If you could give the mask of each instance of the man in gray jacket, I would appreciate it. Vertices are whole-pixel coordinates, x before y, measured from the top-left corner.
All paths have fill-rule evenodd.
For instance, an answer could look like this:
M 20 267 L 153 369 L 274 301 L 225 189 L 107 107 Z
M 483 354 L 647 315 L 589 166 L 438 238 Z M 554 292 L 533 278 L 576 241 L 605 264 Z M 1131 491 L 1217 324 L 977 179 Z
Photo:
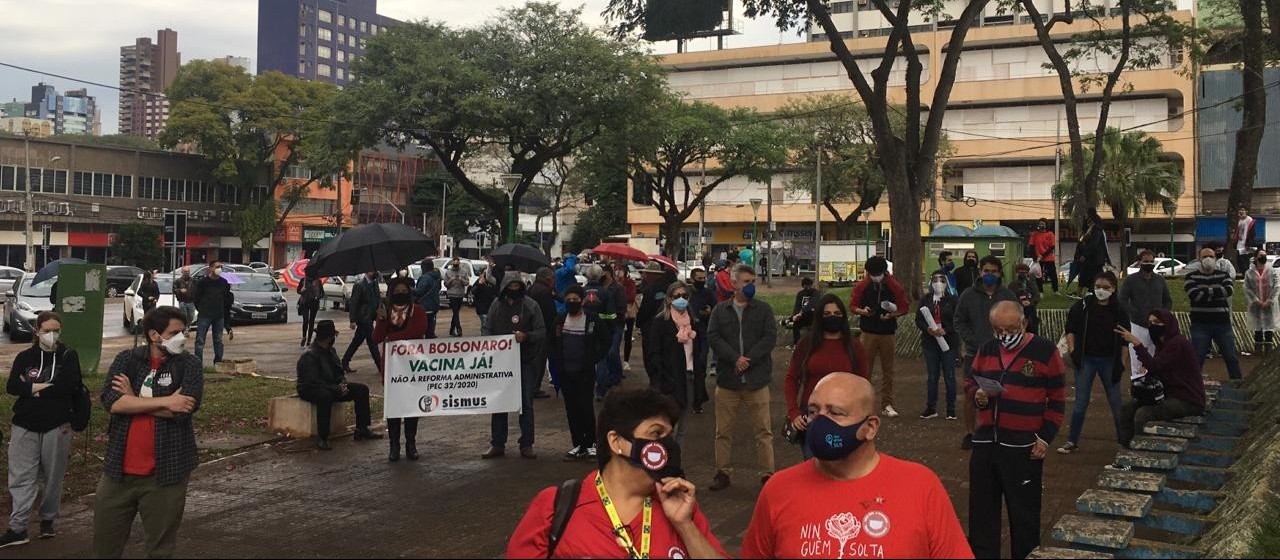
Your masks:
M 1131 321 L 1130 330 L 1139 339 L 1153 356 L 1156 351 L 1148 330 L 1148 316 L 1156 309 L 1172 310 L 1173 302 L 1164 277 L 1154 273 L 1155 265 L 1155 258 L 1152 252 L 1144 249 L 1139 255 L 1140 273 L 1129 275 L 1124 281 L 1119 291 L 1119 300 Z M 1131 377 L 1137 376 L 1141 363 L 1137 358 L 1136 351 L 1132 345 L 1129 347 L 1131 370 Z
M 463 301 L 470 283 L 469 275 L 461 269 L 459 258 L 455 256 L 448 264 L 443 279 L 443 283 L 449 302 L 453 314 L 450 327 L 450 336 L 458 337 L 462 336 L 462 332 L 460 312 L 463 305 Z
M 990 320 L 990 310 L 1000 301 L 1019 301 L 1016 295 L 1008 288 L 1002 285 L 1002 264 L 998 257 L 988 255 L 979 262 L 980 276 L 977 282 L 960 295 L 955 312 L 954 325 L 965 346 L 963 365 L 966 378 L 972 374 L 972 364 L 979 348 L 994 337 L 993 329 Z M 967 431 L 961 443 L 961 448 L 966 450 L 970 449 L 976 421 L 975 403 L 970 399 L 965 399 L 963 420 Z
M 521 378 L 521 409 L 519 420 L 521 434 L 519 441 L 521 457 L 534 460 L 537 456 L 533 449 L 534 439 L 534 419 L 533 396 L 543 373 L 543 356 L 546 331 L 541 310 L 535 301 L 525 295 L 526 287 L 519 272 L 509 271 L 504 275 L 501 296 L 492 303 L 485 323 L 482 327 L 482 335 L 513 335 L 520 346 Z M 491 416 L 491 447 L 482 455 L 482 459 L 490 459 L 504 456 L 508 433 L 508 413 L 498 413 Z
M 716 306 L 709 319 L 708 340 L 717 360 L 715 460 L 717 472 L 709 489 L 713 491 L 723 490 L 730 485 L 732 436 L 738 414 L 741 409 L 755 435 L 762 484 L 774 473 L 774 462 L 771 423 L 776 420 L 771 416 L 769 387 L 772 379 L 771 353 L 776 343 L 777 328 L 773 310 L 766 302 L 754 299 L 756 274 L 749 265 L 734 268 L 732 281 L 734 296 Z

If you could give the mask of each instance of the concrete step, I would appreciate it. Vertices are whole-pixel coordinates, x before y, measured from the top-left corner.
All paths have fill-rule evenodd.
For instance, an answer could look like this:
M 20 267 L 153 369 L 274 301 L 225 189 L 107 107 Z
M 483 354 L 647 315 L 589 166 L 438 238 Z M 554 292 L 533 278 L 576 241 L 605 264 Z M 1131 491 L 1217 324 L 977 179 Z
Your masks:
M 1125 548 L 1133 537 L 1134 531 L 1134 524 L 1129 521 L 1111 520 L 1088 516 L 1071 514 L 1067 514 L 1062 516 L 1054 526 L 1052 533 L 1053 538 L 1066 543 L 1103 548 L 1113 550 L 1120 550 Z
M 1117 554 L 1117 558 L 1141 559 L 1145 560 L 1154 559 L 1200 559 L 1203 553 L 1197 548 L 1136 538 L 1131 540 L 1128 548 Z
M 1194 439 L 1197 435 L 1198 431 L 1196 426 L 1171 422 L 1149 422 L 1144 425 L 1142 430 L 1144 434 L 1160 436 L 1177 437 L 1189 439 Z
M 1190 443 L 1189 449 L 1201 449 L 1215 451 L 1225 452 L 1234 450 L 1237 445 L 1240 441 L 1240 437 L 1231 437 L 1202 434 L 1195 440 Z
M 1219 436 L 1234 437 L 1239 437 L 1248 431 L 1248 424 L 1229 421 L 1224 421 L 1211 416 L 1211 421 L 1200 428 L 1200 433 Z
M 1225 496 L 1224 492 L 1201 490 L 1181 490 L 1165 488 L 1154 495 L 1156 503 L 1187 509 L 1190 509 L 1202 514 L 1206 514 L 1214 511 Z
M 1209 424 L 1222 423 L 1240 424 L 1247 426 L 1250 422 L 1252 416 L 1252 412 L 1242 410 L 1216 409 L 1208 414 Z
M 1188 465 L 1226 468 L 1231 466 L 1236 461 L 1237 457 L 1234 453 L 1205 450 L 1189 450 L 1180 455 L 1180 462 Z
M 1166 479 L 1164 474 L 1136 471 L 1114 471 L 1104 470 L 1097 482 L 1098 486 L 1109 489 L 1131 491 L 1154 493 L 1161 491 L 1165 487 Z
M 1125 450 L 1117 454 L 1115 461 L 1116 465 L 1144 469 L 1166 471 L 1174 469 L 1178 466 L 1178 455 L 1174 453 L 1165 453 L 1146 451 Z
M 1176 534 L 1195 537 L 1204 534 L 1217 520 L 1204 515 L 1157 510 L 1153 510 L 1149 515 L 1134 521 L 1135 524 L 1141 526 Z
M 1218 410 L 1245 411 L 1251 411 L 1257 408 L 1258 404 L 1251 401 L 1243 400 L 1236 400 L 1225 398 L 1219 398 L 1215 400 L 1215 408 Z
M 1228 481 L 1231 475 L 1227 469 L 1212 467 L 1181 465 L 1169 474 L 1169 479 L 1194 484 L 1204 489 L 1213 490 L 1218 490 Z
M 1206 423 L 1204 416 L 1187 416 L 1185 417 L 1177 418 L 1172 420 L 1172 422 L 1183 424 L 1202 425 Z
M 1111 559 L 1116 557 L 1113 554 L 1090 552 L 1073 549 L 1057 547 L 1048 547 L 1040 546 L 1033 550 L 1027 557 L 1029 559 L 1042 559 L 1046 560 L 1057 559 Z
M 1186 450 L 1189 444 L 1189 440 L 1181 438 L 1158 436 L 1138 436 L 1131 440 L 1130 447 L 1135 450 L 1144 451 L 1150 451 L 1174 453 L 1180 453 Z
M 1242 401 L 1247 401 L 1252 400 L 1253 392 L 1249 390 L 1242 389 L 1224 384 L 1219 388 L 1219 397 L 1223 399 Z
M 1111 490 L 1090 489 L 1082 493 L 1075 503 L 1078 512 L 1130 518 L 1140 518 L 1145 516 L 1150 512 L 1154 501 L 1152 495 L 1132 492 L 1127 492 Z

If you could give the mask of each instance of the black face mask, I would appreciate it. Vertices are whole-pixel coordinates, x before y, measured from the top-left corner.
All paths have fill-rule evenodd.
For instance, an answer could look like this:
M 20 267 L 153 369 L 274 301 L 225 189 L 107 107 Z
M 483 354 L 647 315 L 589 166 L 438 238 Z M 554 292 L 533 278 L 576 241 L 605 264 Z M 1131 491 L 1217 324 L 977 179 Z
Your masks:
M 1142 272 L 1153 272 L 1155 267 L 1154 262 L 1150 263 L 1144 262 L 1140 264 L 1140 268 Z
M 565 303 L 567 311 L 571 314 L 577 314 L 581 311 L 583 307 L 583 303 L 580 301 L 573 301 Z
M 647 474 L 657 482 L 670 477 L 683 477 L 684 473 L 681 463 L 681 453 L 680 446 L 672 435 L 658 440 L 639 438 L 632 440 L 632 449 L 627 461 L 634 466 L 645 470 Z
M 824 332 L 831 333 L 835 333 L 843 331 L 848 325 L 847 319 L 842 316 L 823 316 L 821 319 L 821 325 Z
M 965 261 L 966 265 L 976 265 L 977 261 L 977 259 L 972 259 L 966 258 Z
M 702 289 L 704 288 L 706 284 L 705 280 L 701 281 L 694 281 L 693 284 L 697 289 Z
M 399 292 L 391 294 L 390 299 L 391 303 L 395 305 L 407 305 L 412 301 L 412 297 L 410 293 Z
M 1166 325 L 1159 325 L 1151 324 L 1148 326 L 1148 330 L 1153 342 L 1162 342 L 1163 340 L 1166 329 Z
M 505 293 L 505 297 L 512 303 L 520 301 L 524 296 L 523 290 L 507 290 Z

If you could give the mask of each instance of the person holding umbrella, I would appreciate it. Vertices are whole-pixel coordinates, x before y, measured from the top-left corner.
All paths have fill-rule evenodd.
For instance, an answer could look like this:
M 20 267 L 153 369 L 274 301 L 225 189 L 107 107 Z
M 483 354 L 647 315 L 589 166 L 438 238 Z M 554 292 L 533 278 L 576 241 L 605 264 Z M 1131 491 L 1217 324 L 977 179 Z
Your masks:
M 389 341 L 425 339 L 427 328 L 427 318 L 425 310 L 413 300 L 413 281 L 406 277 L 397 277 L 390 280 L 388 287 L 389 303 L 378 303 L 376 310 L 377 319 L 372 334 L 372 343 L 380 346 Z M 400 459 L 400 438 L 402 423 L 404 436 L 404 450 L 406 458 L 411 461 L 416 461 L 419 457 L 416 445 L 418 418 L 387 418 L 387 429 L 390 445 L 388 461 L 394 462 Z M 385 387 L 387 373 L 383 368 L 383 363 L 376 360 Z
M 348 374 L 356 372 L 350 366 L 351 361 L 362 343 L 367 344 L 375 365 L 380 372 L 382 368 L 380 355 L 373 337 L 374 324 L 380 304 L 381 297 L 378 284 L 378 272 L 371 271 L 366 273 L 364 278 L 354 284 L 352 294 L 348 302 L 348 311 L 351 328 L 355 333 L 343 357 L 342 363 L 344 371 Z
M 533 393 L 542 373 L 541 360 L 546 334 L 541 311 L 536 303 L 525 295 L 526 288 L 519 272 L 511 271 L 504 274 L 501 297 L 493 302 L 482 327 L 482 335 L 492 336 L 503 335 L 513 335 L 520 348 L 522 405 L 519 420 L 521 434 L 519 442 L 521 456 L 527 459 L 537 459 L 537 454 L 533 451 L 534 437 L 534 422 Z M 491 459 L 504 456 L 508 432 L 508 413 L 498 413 L 491 416 L 491 447 L 481 455 L 482 459 Z

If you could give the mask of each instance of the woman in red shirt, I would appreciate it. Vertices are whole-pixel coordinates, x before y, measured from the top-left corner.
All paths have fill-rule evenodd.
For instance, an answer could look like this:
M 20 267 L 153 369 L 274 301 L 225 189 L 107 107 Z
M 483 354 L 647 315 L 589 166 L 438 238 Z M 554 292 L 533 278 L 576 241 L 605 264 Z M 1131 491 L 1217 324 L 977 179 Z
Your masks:
M 577 485 L 564 487 L 577 493 L 576 505 L 568 509 L 570 516 L 558 535 L 551 535 L 558 487 L 547 488 L 536 496 L 508 543 L 505 558 L 728 558 L 722 546 L 710 531 L 708 523 L 695 501 L 695 486 L 683 478 L 679 446 L 672 435 L 680 410 L 673 400 L 650 389 L 620 390 L 610 391 L 599 414 L 597 438 L 599 470 L 591 472 Z
M 794 429 L 801 432 L 807 428 L 809 418 L 806 412 L 808 399 L 819 380 L 833 372 L 849 372 L 869 379 L 865 350 L 861 342 L 853 338 L 849 326 L 847 310 L 840 298 L 832 293 L 821 297 L 816 307 L 821 313 L 809 335 L 798 344 L 793 353 L 784 382 L 784 393 L 788 409 L 787 418 Z M 801 437 L 802 454 L 805 459 L 812 458 L 812 452 Z
M 379 305 L 373 336 L 373 342 L 383 348 L 382 344 L 388 341 L 425 339 L 427 330 L 427 315 L 423 307 L 413 301 L 412 293 L 413 285 L 412 279 L 405 277 L 396 277 L 388 282 L 388 300 Z M 404 447 L 406 459 L 417 460 L 419 456 L 416 446 L 417 417 L 403 419 L 397 418 L 387 419 L 387 429 L 390 445 L 388 460 L 392 462 L 398 461 L 400 457 L 400 435 L 403 422 L 405 443 Z M 385 355 L 381 361 L 384 387 L 386 379 L 385 364 Z

